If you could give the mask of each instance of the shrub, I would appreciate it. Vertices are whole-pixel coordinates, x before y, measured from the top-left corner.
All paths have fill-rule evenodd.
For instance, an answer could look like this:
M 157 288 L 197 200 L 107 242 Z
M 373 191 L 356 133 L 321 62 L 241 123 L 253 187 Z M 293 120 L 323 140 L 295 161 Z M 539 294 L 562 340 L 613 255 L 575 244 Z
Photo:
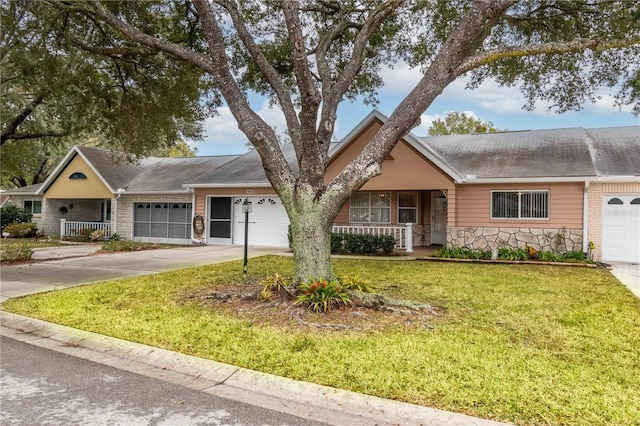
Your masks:
M 436 257 L 448 258 L 463 259 L 491 259 L 492 255 L 491 251 L 474 250 L 469 247 L 465 246 L 461 247 L 452 247 L 448 248 L 444 246 L 440 249 L 437 250 L 432 254 Z
M 570 261 L 580 261 L 589 260 L 587 259 L 586 259 L 583 252 L 581 251 L 570 251 L 560 256 L 561 260 Z
M 278 291 L 286 287 L 288 280 L 289 279 L 285 277 L 276 272 L 275 274 L 267 277 L 259 283 L 263 286 L 265 291 Z
M 309 282 L 300 285 L 301 293 L 293 304 L 306 306 L 316 312 L 326 312 L 331 308 L 336 307 L 342 304 L 347 305 L 351 303 L 347 293 L 336 280 L 328 281 L 324 279 L 314 279 Z
M 521 261 L 528 260 L 529 256 L 527 251 L 523 249 L 519 248 L 502 247 L 498 249 L 498 256 L 500 259 L 514 261 Z
M 31 260 L 32 259 L 33 251 L 31 247 L 27 244 L 10 244 L 1 248 L 0 253 L 0 259 L 4 262 L 15 262 Z
M 105 235 L 105 231 L 103 230 L 96 230 L 92 232 L 91 232 L 89 236 L 89 239 L 92 241 L 100 241 L 104 239 Z
M 545 251 L 541 251 L 543 252 L 539 252 L 539 260 L 549 262 L 556 262 L 560 260 L 558 256 L 551 252 Z
M 3 230 L 3 232 L 8 232 L 12 238 L 26 238 L 35 237 L 37 234 L 37 224 L 33 222 L 26 222 L 22 223 L 12 223 L 6 226 Z
M 336 252 L 344 252 L 356 254 L 377 254 L 381 252 L 388 254 L 392 252 L 395 245 L 395 239 L 390 236 L 378 236 L 370 234 L 341 234 L 342 246 L 341 250 Z
M 7 206 L 0 208 L 0 223 L 3 232 L 7 226 L 14 223 L 27 223 L 32 221 L 32 213 L 24 209 L 18 207 L 12 204 L 8 204 Z
M 118 240 L 108 240 L 103 243 L 101 250 L 107 252 L 132 251 L 136 251 L 153 248 L 157 248 L 157 245 L 146 243 Z

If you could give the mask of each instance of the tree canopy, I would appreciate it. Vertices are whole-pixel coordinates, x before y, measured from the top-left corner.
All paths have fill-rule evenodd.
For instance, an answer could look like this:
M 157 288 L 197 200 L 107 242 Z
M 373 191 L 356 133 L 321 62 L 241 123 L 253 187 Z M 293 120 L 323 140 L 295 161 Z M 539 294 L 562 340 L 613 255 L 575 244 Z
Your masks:
M 117 109 L 97 98 L 107 118 L 116 112 L 123 120 L 144 122 L 161 113 L 158 101 L 169 92 L 186 103 L 201 93 L 203 79 L 211 83 L 206 99 L 224 99 L 242 131 L 261 156 L 266 175 L 285 205 L 291 224 L 297 278 L 330 277 L 329 230 L 341 206 L 368 180 L 381 173 L 381 164 L 397 142 L 418 123 L 421 115 L 451 81 L 470 72 L 472 89 L 489 77 L 504 85 L 519 85 L 532 109 L 537 98 L 549 101 L 558 112 L 579 108 L 586 101 L 595 99 L 601 86 L 617 89 L 619 102 L 638 105 L 637 81 L 640 35 L 636 1 L 530 0 L 201 0 L 108 1 L 90 0 L 74 2 L 49 0 L 42 7 L 56 7 L 52 24 L 66 45 L 82 48 L 73 51 L 105 54 L 104 69 L 95 79 L 95 64 L 84 56 L 78 58 L 78 68 L 90 68 L 81 74 L 89 89 L 106 81 L 117 81 L 109 93 L 121 94 Z M 344 100 L 360 98 L 375 103 L 376 89 L 381 86 L 380 67 L 393 67 L 399 60 L 422 70 L 423 77 L 394 110 L 363 151 L 336 176 L 325 182 L 329 148 L 336 122 L 338 105 Z M 268 96 L 284 113 L 288 132 L 298 163 L 294 168 L 286 161 L 273 128 L 258 115 L 246 98 L 248 89 Z M 175 79 L 175 72 L 199 72 L 208 78 Z M 30 2 L 10 2 L 31 9 Z M 152 126 L 135 137 L 155 132 Z M 159 82 L 176 84 L 170 91 Z M 58 52 L 57 43 L 46 51 Z M 147 78 L 137 78 L 143 69 Z
M 433 121 L 428 131 L 429 136 L 443 135 L 496 132 L 499 131 L 493 124 L 492 122 L 486 122 L 465 113 L 453 112 L 449 112 L 442 118 L 438 118 Z
M 70 10 L 54 8 L 49 2 L 21 1 L 2 1 L 0 5 L 1 22 L 0 61 L 2 68 L 0 87 L 0 116 L 2 121 L 1 144 L 39 141 L 49 145 L 65 139 L 64 145 L 83 144 L 89 138 L 99 136 L 102 146 L 125 150 L 135 156 L 146 154 L 153 148 L 171 145 L 183 138 L 200 138 L 201 122 L 211 113 L 218 100 L 211 95 L 209 77 L 201 70 L 188 63 L 175 61 L 162 52 L 130 43 L 116 32 L 94 20 L 70 19 Z M 156 20 L 156 24 L 168 27 L 180 26 L 180 21 L 167 18 L 164 23 Z M 26 150 L 16 146 L 12 150 Z

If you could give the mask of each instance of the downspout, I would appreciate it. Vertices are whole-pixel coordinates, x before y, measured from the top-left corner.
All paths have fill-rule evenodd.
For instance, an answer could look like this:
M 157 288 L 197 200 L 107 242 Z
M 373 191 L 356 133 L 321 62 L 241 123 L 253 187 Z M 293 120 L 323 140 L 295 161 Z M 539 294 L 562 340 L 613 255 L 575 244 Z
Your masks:
M 192 215 L 190 236 L 192 241 L 196 244 L 201 245 L 199 244 L 203 244 L 203 240 L 199 240 L 194 237 L 194 232 L 195 212 L 196 200 L 196 196 L 194 188 L 189 188 L 189 190 L 192 194 Z
M 589 213 L 588 215 L 589 207 L 589 193 L 590 181 L 585 180 L 584 184 L 583 203 L 583 253 L 589 253 L 589 231 L 588 233 L 589 225 Z
M 113 232 L 110 234 L 112 235 L 117 233 L 117 229 L 118 207 L 118 201 L 121 196 L 125 191 L 125 189 L 123 188 L 118 188 L 116 193 L 116 197 L 114 199 L 114 213 L 112 221 L 113 221 Z

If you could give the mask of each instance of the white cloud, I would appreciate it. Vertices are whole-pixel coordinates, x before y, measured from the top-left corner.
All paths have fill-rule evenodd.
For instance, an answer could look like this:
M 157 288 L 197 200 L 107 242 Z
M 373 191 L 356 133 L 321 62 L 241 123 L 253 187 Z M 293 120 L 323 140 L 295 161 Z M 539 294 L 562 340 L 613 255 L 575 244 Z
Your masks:
M 487 79 L 477 88 L 472 90 L 466 88 L 469 78 L 463 76 L 450 84 L 437 99 L 452 102 L 460 102 L 462 107 L 471 108 L 475 105 L 484 108 L 493 113 L 521 113 L 525 114 L 532 113 L 542 116 L 550 116 L 559 115 L 549 111 L 550 102 L 543 100 L 536 100 L 534 110 L 530 112 L 521 108 L 526 101 L 518 86 L 511 87 L 501 86 L 493 79 Z M 423 75 L 418 68 L 412 68 L 401 62 L 393 69 L 385 68 L 380 72 L 384 82 L 384 86 L 380 91 L 381 98 L 386 95 L 396 96 L 405 95 L 417 85 Z M 606 114 L 632 111 L 632 106 L 624 106 L 621 110 L 616 106 L 614 97 L 610 93 L 609 89 L 603 88 L 598 91 L 599 99 L 593 103 L 587 102 L 583 104 L 584 111 L 600 114 Z
M 243 153 L 247 150 L 246 144 L 248 140 L 246 136 L 239 129 L 236 121 L 228 106 L 218 108 L 218 114 L 214 117 L 207 119 L 205 123 L 204 141 L 195 143 L 200 155 L 207 155 L 211 152 L 218 154 Z M 284 136 L 287 128 L 284 115 L 280 109 L 276 107 L 270 107 L 268 100 L 264 100 L 259 111 L 257 111 L 258 115 L 266 121 L 270 126 L 275 127 L 277 132 L 280 136 Z

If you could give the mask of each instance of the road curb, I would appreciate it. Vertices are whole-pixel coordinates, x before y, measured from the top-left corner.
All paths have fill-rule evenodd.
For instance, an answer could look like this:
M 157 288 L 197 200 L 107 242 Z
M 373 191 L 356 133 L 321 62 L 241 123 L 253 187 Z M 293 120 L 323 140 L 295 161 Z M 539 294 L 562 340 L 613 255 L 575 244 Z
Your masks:
M 369 426 L 374 425 L 487 426 L 504 424 L 491 421 L 416 405 L 369 396 L 324 386 L 298 381 L 173 352 L 166 350 L 55 324 L 6 312 L 0 311 L 0 331 L 3 336 L 103 364 L 167 381 L 215 395 L 333 425 Z

